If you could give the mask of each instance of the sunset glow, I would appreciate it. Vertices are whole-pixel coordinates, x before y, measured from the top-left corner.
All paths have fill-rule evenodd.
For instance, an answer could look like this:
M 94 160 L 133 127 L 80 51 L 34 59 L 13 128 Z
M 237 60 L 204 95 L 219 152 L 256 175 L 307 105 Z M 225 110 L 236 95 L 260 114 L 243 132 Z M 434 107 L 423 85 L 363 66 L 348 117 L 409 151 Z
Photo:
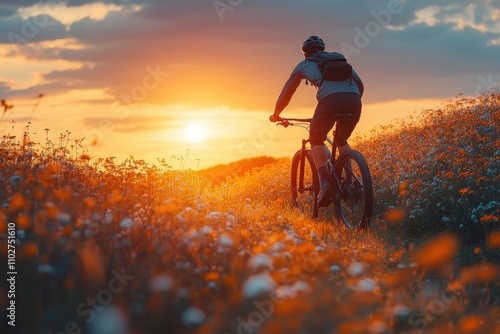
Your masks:
M 4 66 L 0 74 L 0 97 L 16 106 L 5 114 L 0 130 L 21 137 L 29 121 L 33 141 L 44 143 L 44 129 L 50 127 L 53 137 L 70 130 L 73 140 L 84 138 L 81 144 L 84 150 L 101 157 L 112 155 L 122 160 L 133 154 L 151 162 L 169 155 L 179 155 L 195 143 L 205 167 L 256 155 L 290 156 L 306 133 L 291 128 L 281 132 L 267 122 L 278 96 L 293 68 L 302 58 L 300 46 L 305 37 L 314 34 L 322 36 L 329 50 L 343 52 L 363 79 L 365 86 L 362 117 L 353 135 L 368 135 L 372 129 L 435 106 L 462 93 L 469 97 L 499 87 L 500 75 L 497 58 L 500 46 L 499 8 L 489 0 L 466 5 L 432 4 L 404 1 L 395 10 L 382 1 L 354 5 L 349 2 L 334 3 L 318 1 L 309 5 L 242 2 L 220 7 L 202 1 L 160 2 L 141 0 L 134 3 L 90 0 L 76 3 L 63 1 L 47 2 L 26 1 L 10 5 L 0 4 L 0 26 L 5 33 L 0 38 L 0 59 Z M 283 116 L 311 117 L 316 104 L 315 88 L 300 84 Z M 128 151 L 117 149 L 125 142 Z M 333 20 L 336 12 L 346 14 Z M 214 121 L 207 130 L 207 119 Z M 191 126 L 186 130 L 186 115 Z M 195 129 L 194 123 L 205 128 Z M 292 24 L 305 21 L 303 26 Z M 187 165 L 196 163 L 189 159 Z
M 193 123 L 186 126 L 184 130 L 185 135 L 188 140 L 193 143 L 198 143 L 202 141 L 205 137 L 206 131 L 204 127 L 202 125 Z
M 360 0 L 285 0 L 17 0 L 0 2 L 0 255 L 4 279 L 0 294 L 5 333 L 173 334 L 420 333 L 500 333 L 500 1 Z

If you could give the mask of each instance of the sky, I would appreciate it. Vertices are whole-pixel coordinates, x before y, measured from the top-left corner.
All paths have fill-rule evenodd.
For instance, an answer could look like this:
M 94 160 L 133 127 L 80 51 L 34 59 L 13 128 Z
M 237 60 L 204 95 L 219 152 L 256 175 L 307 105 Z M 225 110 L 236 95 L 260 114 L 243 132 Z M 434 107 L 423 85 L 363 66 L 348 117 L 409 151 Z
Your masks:
M 3 115 L 0 132 L 21 137 L 28 124 L 31 138 L 43 146 L 48 137 L 57 147 L 61 134 L 70 136 L 62 145 L 75 146 L 80 143 L 79 153 L 85 152 L 94 157 L 116 157 L 118 163 L 131 156 L 152 163 L 163 158 L 175 168 L 196 169 L 260 155 L 291 156 L 300 146 L 300 140 L 308 135 L 304 129 L 276 127 L 268 121 L 280 91 L 295 65 L 303 59 L 300 49 L 302 43 L 309 35 L 319 35 L 324 39 L 328 51 L 342 52 L 363 80 L 365 86 L 362 117 L 353 135 L 369 135 L 372 130 L 429 108 L 436 108 L 459 94 L 474 96 L 500 87 L 500 0 L 457 1 L 399 0 L 314 0 L 310 1 L 238 0 L 141 0 L 137 1 L 117 0 L 14 0 L 0 2 L 0 98 L 15 106 Z M 302 84 L 282 115 L 286 117 L 311 117 L 316 103 L 315 88 Z

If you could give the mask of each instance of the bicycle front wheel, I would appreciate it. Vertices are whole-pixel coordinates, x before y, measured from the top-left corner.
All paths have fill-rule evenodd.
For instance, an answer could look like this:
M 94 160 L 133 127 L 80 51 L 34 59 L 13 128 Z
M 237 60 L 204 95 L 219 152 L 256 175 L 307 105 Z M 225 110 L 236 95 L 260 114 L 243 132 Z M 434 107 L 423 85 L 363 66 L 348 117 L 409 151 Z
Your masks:
M 373 189 L 371 175 L 367 164 L 360 152 L 353 150 L 342 152 L 337 161 L 335 167 L 335 172 L 340 184 L 339 192 L 334 201 L 335 211 L 338 218 L 349 228 L 358 228 L 363 229 L 369 226 L 373 210 Z
M 318 214 L 318 209 L 316 200 L 319 190 L 319 182 L 311 150 L 306 150 L 304 158 L 302 155 L 302 151 L 300 150 L 293 156 L 291 171 L 291 185 L 293 205 L 301 210 L 302 213 L 309 214 L 314 218 L 316 218 Z M 301 163 L 302 157 L 304 160 L 303 167 L 303 172 L 301 172 Z

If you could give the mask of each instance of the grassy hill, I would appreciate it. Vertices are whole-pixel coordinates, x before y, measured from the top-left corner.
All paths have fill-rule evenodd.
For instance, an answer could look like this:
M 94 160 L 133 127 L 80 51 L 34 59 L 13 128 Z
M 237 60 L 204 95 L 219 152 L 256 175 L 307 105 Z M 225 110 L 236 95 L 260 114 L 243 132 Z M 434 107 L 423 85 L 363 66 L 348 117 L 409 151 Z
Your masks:
M 409 236 L 419 237 L 445 230 L 458 231 L 466 242 L 475 242 L 485 238 L 485 232 L 499 223 L 500 211 L 500 94 L 491 94 L 472 99 L 460 97 L 435 110 L 426 110 L 417 118 L 409 117 L 399 124 L 383 127 L 374 133 L 372 138 L 361 143 L 356 147 L 365 154 L 373 174 L 378 207 L 378 217 L 382 218 L 390 210 L 398 208 L 405 212 L 404 224 Z
M 273 163 L 277 161 L 275 158 L 267 156 L 261 156 L 259 157 L 244 159 L 233 162 L 226 164 L 221 164 L 208 168 L 201 170 L 200 174 L 212 180 L 214 183 L 219 184 L 224 181 L 229 177 L 233 177 L 242 176 L 249 172 L 253 169 L 261 167 Z
M 377 207 L 373 226 L 364 233 L 347 230 L 324 215 L 315 221 L 291 208 L 289 184 L 290 158 L 280 158 L 244 174 L 213 180 L 205 172 L 169 171 L 131 159 L 118 166 L 110 159 L 93 160 L 85 156 L 73 161 L 64 150 L 50 151 L 33 148 L 27 139 L 21 145 L 6 137 L 0 144 L 0 245 L 2 267 L 15 272 L 15 322 L 20 333 L 286 333 L 500 333 L 500 232 L 494 230 L 499 225 L 499 93 L 468 99 L 460 97 L 437 110 L 424 111 L 422 116 L 376 130 L 371 138 L 357 140 L 356 148 L 365 154 L 373 174 Z M 12 284 L 0 284 L 1 316 L 9 321 Z M 3 334 L 13 329 L 3 322 Z M 243 166 L 255 166 L 254 161 L 246 161 Z

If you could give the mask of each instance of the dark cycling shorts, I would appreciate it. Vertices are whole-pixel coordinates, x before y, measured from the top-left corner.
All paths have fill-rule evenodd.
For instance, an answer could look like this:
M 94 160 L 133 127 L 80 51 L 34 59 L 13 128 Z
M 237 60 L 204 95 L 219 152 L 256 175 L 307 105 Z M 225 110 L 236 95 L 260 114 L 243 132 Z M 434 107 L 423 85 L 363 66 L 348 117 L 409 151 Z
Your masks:
M 359 121 L 362 107 L 360 94 L 348 92 L 340 92 L 331 94 L 321 99 L 318 103 L 310 125 L 310 138 L 311 146 L 320 145 L 324 144 L 327 135 L 334 125 L 334 116 L 337 114 L 351 114 L 351 116 L 338 121 L 338 125 L 334 140 L 338 146 L 346 145 L 347 141 L 358 122 Z

